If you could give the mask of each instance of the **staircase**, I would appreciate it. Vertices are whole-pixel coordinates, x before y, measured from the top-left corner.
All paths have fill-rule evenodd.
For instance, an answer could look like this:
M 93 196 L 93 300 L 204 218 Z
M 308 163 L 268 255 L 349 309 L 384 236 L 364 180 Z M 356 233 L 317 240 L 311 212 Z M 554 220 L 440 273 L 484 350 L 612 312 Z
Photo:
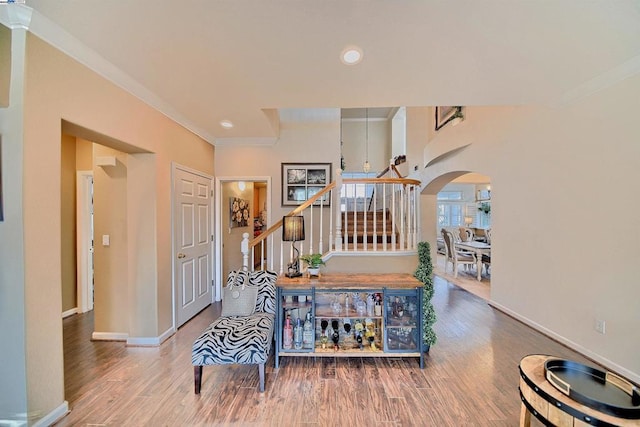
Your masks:
M 393 225 L 391 213 L 388 209 L 371 212 L 366 212 L 346 213 L 345 218 L 346 222 L 343 222 L 345 236 L 344 240 L 350 244 L 354 243 L 361 244 L 381 243 L 385 242 L 390 244 L 399 240 L 397 231 L 393 231 Z M 373 245 L 365 245 L 369 248 Z
M 304 216 L 306 238 L 295 245 L 300 254 L 321 253 L 326 265 L 322 268 L 326 272 L 366 272 L 370 273 L 385 272 L 410 272 L 414 270 L 417 262 L 417 243 L 420 239 L 418 198 L 420 181 L 403 178 L 342 178 L 338 174 L 335 181 L 330 183 L 322 190 L 290 212 L 285 216 Z M 259 269 L 269 269 L 283 275 L 289 262 L 295 258 L 290 242 L 283 242 L 281 238 L 282 220 L 278 220 L 259 236 L 250 241 L 248 233 L 244 234 L 241 246 L 243 265 Z M 325 205 L 325 199 L 332 202 Z

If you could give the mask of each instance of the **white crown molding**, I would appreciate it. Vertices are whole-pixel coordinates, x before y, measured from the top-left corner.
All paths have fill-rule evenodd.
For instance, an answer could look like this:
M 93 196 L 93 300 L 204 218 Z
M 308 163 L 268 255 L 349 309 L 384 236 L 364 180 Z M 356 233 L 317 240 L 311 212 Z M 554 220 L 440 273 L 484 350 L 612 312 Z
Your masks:
M 573 89 L 564 93 L 561 97 L 551 104 L 555 108 L 565 107 L 583 98 L 591 95 L 597 92 L 612 86 L 628 78 L 640 73 L 640 54 L 629 60 L 579 85 Z
M 30 8 L 21 4 L 14 4 L 0 4 L 0 23 L 1 23 L 11 29 L 16 29 L 20 28 L 29 30 L 33 9 Z
M 214 145 L 217 146 L 273 146 L 278 141 L 278 137 L 251 137 L 247 138 L 241 137 L 233 137 L 229 138 L 216 138 Z
M 99 55 L 69 33 L 37 11 L 27 7 L 13 5 L 8 8 L 28 9 L 30 14 L 30 24 L 27 28 L 34 34 L 52 45 L 64 53 L 119 87 L 136 97 L 148 105 L 213 145 L 214 137 L 191 122 L 167 103 L 130 76 Z M 0 10 L 0 21 L 2 14 Z

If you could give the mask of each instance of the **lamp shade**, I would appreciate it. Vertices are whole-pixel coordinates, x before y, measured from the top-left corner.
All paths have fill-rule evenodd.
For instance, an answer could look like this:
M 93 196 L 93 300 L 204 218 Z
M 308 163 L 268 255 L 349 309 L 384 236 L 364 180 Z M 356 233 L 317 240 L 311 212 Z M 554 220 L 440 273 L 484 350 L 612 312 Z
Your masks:
M 293 242 L 298 241 L 305 240 L 304 217 L 302 216 L 283 216 L 282 239 L 284 241 L 291 241 Z

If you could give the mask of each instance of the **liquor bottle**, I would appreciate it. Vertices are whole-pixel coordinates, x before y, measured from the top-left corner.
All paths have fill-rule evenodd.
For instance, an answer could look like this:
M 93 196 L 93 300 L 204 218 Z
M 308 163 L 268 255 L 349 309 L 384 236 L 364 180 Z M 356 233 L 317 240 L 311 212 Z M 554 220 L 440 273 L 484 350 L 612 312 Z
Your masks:
M 392 313 L 394 317 L 398 318 L 402 318 L 404 310 L 403 309 L 403 305 L 399 297 L 395 297 L 395 301 L 392 304 Z
M 306 317 L 303 328 L 303 348 L 308 349 L 312 349 L 313 347 L 314 330 L 313 329 L 311 319 L 311 311 L 307 311 Z
M 303 329 L 302 325 L 301 320 L 302 319 L 298 318 L 296 320 L 296 325 L 294 328 L 294 333 L 293 331 L 294 339 L 294 348 L 297 349 L 301 349 L 302 347 L 303 335 Z
M 374 314 L 374 307 L 375 303 L 374 300 L 374 296 L 373 294 L 369 294 L 367 298 L 367 315 L 369 316 L 373 316 Z
M 338 326 L 339 324 L 338 320 L 332 320 L 332 327 L 333 331 L 332 336 L 332 340 L 334 344 L 334 350 L 337 351 L 339 350 L 339 333 Z
M 382 314 L 382 303 L 381 294 L 377 293 L 376 292 L 375 300 L 374 311 L 374 315 L 377 316 L 381 316 Z
M 286 349 L 290 349 L 292 348 L 293 336 L 293 330 L 292 328 L 290 316 L 288 315 L 285 321 L 285 323 L 283 335 L 283 348 Z

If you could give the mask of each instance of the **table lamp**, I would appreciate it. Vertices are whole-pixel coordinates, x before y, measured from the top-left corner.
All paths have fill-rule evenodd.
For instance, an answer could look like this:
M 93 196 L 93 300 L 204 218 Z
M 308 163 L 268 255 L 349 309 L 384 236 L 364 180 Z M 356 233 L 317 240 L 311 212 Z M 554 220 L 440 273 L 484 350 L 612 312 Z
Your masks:
M 303 216 L 283 216 L 282 241 L 292 241 L 292 252 L 293 258 L 288 265 L 288 271 L 286 274 L 287 277 L 297 277 L 301 276 L 299 261 L 299 252 L 295 246 L 295 241 L 301 241 L 305 239 L 304 218 Z
M 468 216 L 465 216 L 464 219 L 465 226 L 470 227 L 473 222 L 473 218 Z

